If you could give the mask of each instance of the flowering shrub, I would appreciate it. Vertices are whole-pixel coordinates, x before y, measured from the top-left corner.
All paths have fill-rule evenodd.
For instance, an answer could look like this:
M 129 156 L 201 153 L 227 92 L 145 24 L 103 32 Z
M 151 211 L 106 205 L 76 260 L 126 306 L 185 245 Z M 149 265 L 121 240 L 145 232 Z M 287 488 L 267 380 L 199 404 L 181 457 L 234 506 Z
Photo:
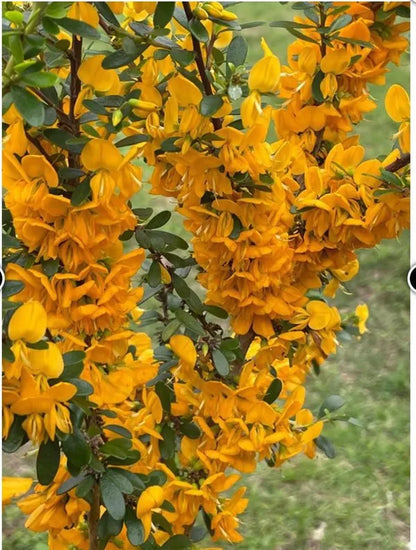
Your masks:
M 316 415 L 304 407 L 306 377 L 336 351 L 341 330 L 359 336 L 364 333 L 368 310 L 364 303 L 344 318 L 330 300 L 359 271 L 356 249 L 373 247 L 385 238 L 395 238 L 409 223 L 409 95 L 397 84 L 386 92 L 386 112 L 399 125 L 394 148 L 381 158 L 368 159 L 353 128 L 376 106 L 368 91 L 368 83 L 383 85 L 388 63 L 397 63 L 407 47 L 407 2 L 297 2 L 294 21 L 271 21 L 271 27 L 285 27 L 294 37 L 285 66 L 262 38 L 263 57 L 250 67 L 246 65 L 247 45 L 236 16 L 220 3 L 130 2 L 6 3 L 5 30 L 3 183 L 6 190 L 3 241 L 7 280 L 4 291 L 3 435 L 5 452 L 13 453 L 29 440 L 38 449 L 34 492 L 18 501 L 32 531 L 48 531 L 50 549 L 191 548 L 207 534 L 215 541 L 240 542 L 239 517 L 248 504 L 243 487 L 233 489 L 240 473 L 253 472 L 260 460 L 275 468 L 301 452 L 313 459 L 317 446 L 331 458 L 334 447 L 320 432 L 343 402 L 338 396 L 329 396 Z M 152 195 L 172 198 L 192 242 L 165 228 L 173 212 L 140 206 L 140 185 L 148 177 Z M 5 478 L 4 501 L 28 492 L 32 479 Z

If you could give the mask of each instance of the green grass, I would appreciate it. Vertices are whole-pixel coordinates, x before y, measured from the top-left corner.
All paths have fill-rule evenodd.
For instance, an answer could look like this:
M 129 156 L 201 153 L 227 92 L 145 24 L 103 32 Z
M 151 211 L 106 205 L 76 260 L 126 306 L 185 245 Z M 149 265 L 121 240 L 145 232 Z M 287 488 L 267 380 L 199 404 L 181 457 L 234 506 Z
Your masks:
M 336 300 L 342 311 L 352 311 L 356 305 L 365 301 L 370 307 L 369 332 L 359 341 L 344 342 L 335 356 L 325 364 L 319 377 L 311 376 L 307 383 L 308 404 L 315 412 L 326 395 L 337 393 L 345 399 L 344 412 L 359 419 L 364 425 L 363 429 L 339 422 L 325 428 L 325 434 L 335 445 L 338 454 L 333 461 L 319 455 L 315 460 L 299 457 L 274 470 L 261 465 L 256 473 L 241 480 L 248 486 L 249 508 L 242 518 L 241 530 L 246 540 L 236 547 L 242 550 L 396 550 L 408 548 L 409 532 L 409 293 L 406 282 L 410 251 L 409 235 L 406 231 L 399 240 L 384 242 L 376 249 L 360 251 L 361 269 L 356 278 L 347 285 L 350 296 L 342 295 Z M 382 104 L 387 88 L 372 86 L 371 92 L 379 102 L 377 110 L 368 114 L 360 127 L 361 141 L 367 149 L 367 157 L 375 156 L 391 149 L 391 136 L 398 128 L 387 117 Z M 46 535 L 30 533 L 23 528 L 24 520 L 16 506 L 5 508 L 3 550 L 46 550 Z M 286 48 L 293 38 L 284 30 L 266 26 L 243 31 L 250 45 L 250 62 L 260 55 L 260 37 L 264 36 L 275 53 L 284 61 Z M 242 21 L 291 19 L 293 15 L 290 6 L 277 3 L 248 2 L 234 7 Z M 20 455 L 7 456 L 4 465 L 4 475 L 31 475 L 33 463 Z M 387 76 L 387 84 L 398 83 L 409 88 L 409 55 L 404 55 L 401 68 L 392 67 Z M 171 208 L 165 199 L 148 195 L 146 186 L 134 201 L 136 206 L 151 206 L 156 209 Z M 183 234 L 179 216 L 174 216 L 167 229 Z M 207 542 L 205 546 L 221 546 Z M 225 543 L 222 548 L 232 548 Z

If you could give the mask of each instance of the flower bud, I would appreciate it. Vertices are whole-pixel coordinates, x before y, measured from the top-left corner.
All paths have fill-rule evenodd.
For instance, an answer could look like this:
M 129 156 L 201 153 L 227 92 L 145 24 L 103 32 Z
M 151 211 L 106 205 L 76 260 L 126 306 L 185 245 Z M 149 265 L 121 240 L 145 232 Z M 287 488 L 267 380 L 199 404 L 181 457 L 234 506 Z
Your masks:
M 47 315 L 45 310 L 41 303 L 37 301 L 31 301 L 19 307 L 13 314 L 10 321 L 8 329 L 9 338 L 14 341 L 17 340 L 23 340 L 29 343 L 36 343 L 44 336 L 47 326 Z

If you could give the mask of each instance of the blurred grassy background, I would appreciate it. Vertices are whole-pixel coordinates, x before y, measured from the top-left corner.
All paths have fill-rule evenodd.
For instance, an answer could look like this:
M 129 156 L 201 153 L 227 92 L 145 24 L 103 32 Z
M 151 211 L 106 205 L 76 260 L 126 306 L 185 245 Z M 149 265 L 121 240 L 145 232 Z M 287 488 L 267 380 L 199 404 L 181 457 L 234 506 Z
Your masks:
M 325 396 L 336 393 L 345 399 L 344 412 L 357 418 L 365 425 L 363 429 L 342 423 L 326 427 L 325 432 L 337 448 L 337 457 L 331 461 L 321 455 L 312 461 L 300 456 L 275 471 L 261 465 L 256 473 L 244 478 L 243 482 L 248 485 L 249 508 L 242 518 L 241 530 L 246 540 L 237 547 L 243 550 L 397 550 L 409 548 L 409 295 L 406 279 L 410 252 L 409 235 L 406 231 L 398 241 L 386 241 L 374 250 L 364 250 L 360 252 L 361 269 L 356 278 L 347 285 L 350 296 L 341 295 L 337 301 L 341 311 L 352 311 L 358 303 L 366 302 L 370 308 L 369 331 L 360 342 L 354 341 L 343 343 L 335 357 L 326 363 L 319 377 L 311 376 L 307 384 L 308 404 L 315 412 Z M 372 86 L 371 93 L 379 103 L 378 109 L 367 115 L 359 130 L 369 158 L 391 150 L 391 137 L 398 127 L 386 115 L 383 105 L 387 87 Z M 47 550 L 46 535 L 27 532 L 23 526 L 24 520 L 16 506 L 5 508 L 3 519 L 3 550 Z M 249 58 L 252 62 L 260 56 L 260 39 L 263 35 L 272 49 L 285 63 L 285 51 L 293 37 L 285 30 L 265 26 L 243 31 L 249 43 Z M 293 15 L 290 4 L 255 2 L 246 2 L 233 7 L 242 22 L 261 20 L 290 20 Z M 18 455 L 4 456 L 4 475 L 30 475 L 34 472 L 33 459 L 22 450 Z M 404 54 L 400 68 L 393 66 L 387 76 L 387 85 L 398 83 L 409 89 L 410 55 Z M 137 197 L 137 202 L 144 206 L 161 204 L 159 198 L 146 196 L 146 187 Z M 179 231 L 176 216 L 169 229 Z M 225 543 L 222 548 L 232 548 Z

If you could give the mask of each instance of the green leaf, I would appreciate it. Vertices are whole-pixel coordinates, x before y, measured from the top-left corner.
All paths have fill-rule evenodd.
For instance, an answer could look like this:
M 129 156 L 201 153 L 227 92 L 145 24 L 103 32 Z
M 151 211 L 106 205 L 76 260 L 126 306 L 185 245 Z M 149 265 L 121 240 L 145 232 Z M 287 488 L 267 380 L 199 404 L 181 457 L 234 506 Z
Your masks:
M 35 343 L 30 343 L 26 344 L 28 348 L 33 349 L 40 350 L 44 350 L 49 348 L 49 346 L 48 342 L 44 340 L 41 340 Z
M 82 498 L 86 498 L 90 492 L 94 484 L 94 477 L 92 476 L 87 476 L 89 477 L 85 477 L 83 481 L 81 481 L 77 487 L 75 492 L 77 497 Z
M 192 19 L 189 23 L 189 28 L 193 36 L 199 41 L 204 43 L 208 41 L 209 39 L 209 35 L 206 29 L 203 25 L 198 19 L 194 18 L 192 18 Z
M 133 22 L 129 25 L 133 31 L 139 36 L 148 36 L 153 31 L 152 27 L 141 22 Z
M 2 248 L 6 249 L 11 248 L 21 248 L 22 246 L 21 242 L 15 237 L 3 232 L 2 235 Z
M 130 439 L 132 438 L 132 435 L 130 431 L 124 427 L 119 425 L 113 424 L 110 424 L 103 426 L 103 429 L 109 430 L 125 438 Z
M 157 382 L 155 386 L 155 390 L 161 402 L 162 406 L 165 411 L 169 413 L 171 408 L 171 404 L 174 400 L 174 394 L 172 388 L 163 382 Z
M 122 529 L 123 523 L 122 519 L 116 519 L 111 516 L 107 510 L 101 517 L 98 524 L 98 528 L 97 532 L 100 543 L 99 549 L 104 550 L 111 537 L 114 537 L 118 535 Z
M 141 53 L 148 47 L 144 44 L 142 48 L 137 48 L 137 51 L 132 53 L 128 53 L 123 50 L 117 50 L 111 53 L 104 58 L 102 62 L 102 67 L 105 69 L 113 69 L 122 67 L 128 65 L 141 55 Z
M 60 457 L 59 441 L 56 438 L 54 441 L 48 440 L 47 442 L 40 445 L 37 457 L 36 466 L 37 477 L 40 484 L 43 485 L 49 485 L 54 479 L 59 467 Z
M 227 319 L 228 317 L 228 312 L 221 308 L 217 306 L 213 306 L 209 305 L 208 306 L 204 306 L 206 311 L 210 314 L 221 319 Z
M 54 19 L 59 19 L 65 17 L 71 5 L 71 2 L 52 2 L 47 5 L 45 13 L 48 16 Z
M 266 403 L 271 404 L 278 398 L 281 392 L 283 385 L 281 381 L 281 380 L 277 378 L 273 380 L 269 386 L 263 399 Z
M 125 466 L 134 464 L 138 462 L 140 458 L 140 454 L 139 451 L 135 450 L 130 450 L 132 451 L 129 451 L 124 459 L 116 458 L 118 457 L 111 456 L 107 458 L 107 462 L 110 464 L 117 465 L 123 465 Z
M 96 100 L 86 99 L 83 101 L 83 105 L 90 111 L 95 114 L 102 116 L 107 116 L 110 114 L 106 109 L 104 105 L 103 104 Z
M 181 323 L 178 319 L 174 319 L 168 323 L 164 328 L 161 335 L 162 341 L 166 342 L 177 332 L 181 325 Z
M 184 279 L 180 277 L 175 273 L 173 273 L 172 276 L 172 280 L 173 286 L 176 291 L 181 298 L 185 300 L 189 297 L 191 290 Z
M 153 261 L 151 265 L 148 273 L 146 279 L 150 287 L 154 288 L 158 286 L 161 282 L 161 269 L 160 265 L 157 261 Z
M 175 535 L 169 539 L 165 543 L 161 548 L 163 550 L 185 550 L 190 548 L 192 544 L 188 537 L 184 535 Z
M 314 78 L 312 82 L 312 94 L 314 98 L 318 103 L 322 103 L 324 102 L 324 98 L 321 91 L 320 86 L 321 83 L 325 76 L 325 75 L 322 71 L 318 71 Z
M 344 37 L 337 37 L 337 39 L 345 43 L 353 44 L 362 46 L 363 47 L 369 48 L 373 49 L 375 44 L 357 39 L 350 38 Z
M 59 77 L 53 73 L 40 71 L 41 72 L 26 73 L 21 76 L 21 80 L 27 85 L 36 87 L 41 88 L 46 88 L 54 86 L 59 80 Z
M 190 422 L 183 422 L 180 427 L 182 433 L 186 436 L 191 439 L 196 439 L 200 437 L 201 435 L 201 431 L 197 424 L 193 422 L 189 421 Z
M 79 206 L 88 200 L 90 196 L 91 191 L 90 182 L 90 178 L 85 178 L 82 182 L 78 184 L 72 194 L 71 199 L 71 206 Z
M 113 482 L 110 478 L 105 475 L 100 479 L 100 485 L 101 495 L 103 503 L 111 517 L 117 520 L 120 520 L 124 518 L 126 508 L 124 499 L 123 495 L 121 491 Z
M 3 287 L 2 292 L 3 298 L 7 298 L 11 296 L 15 295 L 22 291 L 24 287 L 24 283 L 20 281 L 8 280 L 7 279 Z
M 154 27 L 164 28 L 170 21 L 172 19 L 175 7 L 175 2 L 167 2 L 158 2 L 154 14 L 153 19 Z
M 172 234 L 164 231 L 156 230 L 151 230 L 150 236 L 152 244 L 156 245 L 156 241 L 158 247 L 161 252 L 178 249 L 182 250 L 186 250 L 189 246 L 187 242 L 182 238 L 177 235 Z M 159 243 L 163 243 L 161 247 Z
M 174 455 L 176 447 L 176 436 L 174 430 L 169 426 L 166 423 L 161 430 L 161 435 L 163 438 L 163 440 L 159 442 L 159 446 L 161 455 L 164 460 L 169 460 Z
M 82 145 L 78 144 L 68 144 L 68 142 L 73 136 L 69 133 L 61 129 L 52 128 L 44 130 L 43 134 L 46 138 L 57 146 L 75 153 L 80 153 L 82 150 Z
M 329 34 L 337 30 L 339 30 L 350 24 L 353 19 L 351 15 L 347 14 L 342 15 L 342 16 L 335 18 L 333 22 L 330 26 L 328 32 Z
M 132 546 L 137 546 L 141 545 L 144 541 L 144 531 L 143 526 L 141 522 L 137 517 L 135 511 L 128 507 L 126 510 L 126 516 L 125 520 L 127 529 L 127 537 Z
M 232 40 L 228 47 L 226 59 L 227 63 L 232 63 L 236 67 L 243 65 L 246 59 L 248 51 L 248 45 L 246 41 L 242 35 L 237 35 Z
M 120 25 L 115 15 L 112 11 L 111 7 L 109 6 L 107 2 L 94 2 L 94 4 L 100 14 L 111 24 L 116 27 L 120 27 Z
M 15 10 L 11 11 L 7 11 L 4 13 L 4 17 L 8 20 L 17 25 L 21 25 L 23 22 L 23 13 L 19 11 Z
M 22 422 L 24 421 L 24 417 L 19 416 L 15 416 L 13 423 L 9 431 L 7 439 L 3 440 L 3 451 L 6 453 L 13 453 L 17 451 L 28 439 L 26 432 L 22 429 Z
M 232 214 L 233 222 L 234 222 L 233 226 L 233 230 L 229 236 L 229 238 L 233 240 L 237 239 L 240 235 L 244 228 L 239 218 L 234 214 Z
M 174 144 L 177 141 L 178 137 L 171 137 L 162 141 L 161 145 L 160 146 L 163 152 L 179 152 L 180 148 Z
M 171 211 L 166 210 L 159 213 L 150 220 L 146 225 L 146 229 L 153 229 L 158 228 L 163 226 L 170 220 L 171 216 Z
M 332 459 L 335 458 L 336 454 L 335 448 L 330 440 L 328 439 L 324 436 L 320 435 L 319 437 L 315 439 L 315 442 L 318 448 L 322 450 L 328 458 Z
M 100 39 L 100 33 L 94 28 L 90 25 L 84 22 L 69 18 L 63 17 L 64 18 L 59 18 L 58 23 L 59 25 L 72 34 L 87 38 L 96 39 Z
M 121 459 L 125 459 L 128 455 L 128 453 L 132 446 L 131 440 L 124 438 L 117 438 L 111 440 L 106 443 L 100 448 L 100 452 L 105 455 L 115 457 Z
M 83 361 L 86 356 L 85 352 L 81 351 L 70 351 L 72 352 L 67 352 L 63 354 L 63 358 L 65 367 L 77 364 Z
M 35 127 L 42 126 L 45 118 L 45 111 L 43 103 L 36 97 L 26 89 L 15 86 L 11 86 L 11 90 L 10 90 L 13 102 L 16 108 L 22 116 L 30 125 Z
M 403 187 L 402 180 L 395 174 L 382 168 L 379 170 L 384 181 L 388 182 L 387 183 L 396 187 L 402 188 Z
M 169 55 L 169 51 L 164 49 L 157 49 L 159 50 L 155 50 L 153 54 L 153 58 L 156 60 L 160 60 L 164 59 Z
M 50 34 L 55 35 L 59 34 L 60 30 L 59 26 L 50 18 L 45 16 L 42 20 L 42 24 L 46 32 Z M 54 47 L 57 47 L 56 43 Z M 62 41 L 58 41 L 56 42 L 60 42 Z
M 148 486 L 152 486 L 157 485 L 161 486 L 165 484 L 167 480 L 167 476 L 166 476 L 165 472 L 158 470 L 153 470 L 148 476 L 148 481 L 146 485 Z
M 293 28 L 287 28 L 288 32 L 297 38 L 298 38 L 304 41 L 319 45 L 320 44 L 317 40 L 313 39 L 306 35 L 300 32 Z
M 220 375 L 224 377 L 228 375 L 230 370 L 229 363 L 227 359 L 223 353 L 218 349 L 216 349 L 212 351 L 212 357 L 214 365 L 216 370 Z
M 200 111 L 202 115 L 207 117 L 213 115 L 222 107 L 223 103 L 223 98 L 218 95 L 211 95 L 209 96 L 204 96 L 200 104 Z
M 80 483 L 86 479 L 86 475 L 84 472 L 78 475 L 79 476 L 72 477 L 67 480 L 57 489 L 56 493 L 59 495 L 63 494 L 71 490 L 75 487 L 79 485 Z
M 311 29 L 316 28 L 312 25 L 305 24 L 303 23 L 299 23 L 291 21 L 274 21 L 269 24 L 270 27 L 275 27 L 289 29 L 306 29 L 310 28 Z
M 327 413 L 324 411 L 328 410 L 330 412 L 337 410 L 343 406 L 345 402 L 344 401 L 342 397 L 338 395 L 329 395 L 324 401 L 320 407 L 318 414 L 318 418 L 322 418 Z
M 50 259 L 42 262 L 42 265 L 43 271 L 49 278 L 56 274 L 58 271 L 60 263 L 58 258 L 54 259 Z
M 242 30 L 249 29 L 265 25 L 266 23 L 266 21 L 255 21 L 251 22 L 243 23 L 240 25 Z
M 200 322 L 194 317 L 190 314 L 181 309 L 175 310 L 175 315 L 177 318 L 184 326 L 197 335 L 204 336 L 205 332 Z
M 104 478 L 112 483 L 123 493 L 129 494 L 133 493 L 134 489 L 132 484 L 127 477 L 120 473 L 117 469 L 113 469 L 109 468 L 102 477 L 103 480 Z
M 141 222 L 146 220 L 151 216 L 153 212 L 153 208 L 136 208 L 132 210 L 134 214 L 138 217 Z
M 95 392 L 93 387 L 89 382 L 75 378 L 69 378 L 67 381 L 77 387 L 77 391 L 76 396 L 79 397 L 85 397 L 90 395 Z
M 149 141 L 149 136 L 140 134 L 130 136 L 126 137 L 115 143 L 116 148 L 117 147 L 122 147 L 129 146 L 144 142 Z M 136 209 L 135 210 L 146 211 L 150 211 L 152 210 L 150 209 Z M 151 215 L 151 211 L 150 213 L 149 215 Z
M 23 44 L 20 35 L 13 35 L 9 37 L 9 45 L 10 51 L 12 55 L 16 61 L 16 64 L 21 64 L 19 63 L 23 62 L 24 56 Z
M 170 53 L 173 60 L 185 67 L 190 64 L 194 60 L 194 56 L 193 52 L 179 48 L 172 48 Z
M 81 468 L 89 464 L 92 454 L 91 450 L 84 436 L 78 431 L 73 432 L 75 433 L 69 435 L 66 439 L 62 441 L 62 449 L 68 460 L 75 468 Z

